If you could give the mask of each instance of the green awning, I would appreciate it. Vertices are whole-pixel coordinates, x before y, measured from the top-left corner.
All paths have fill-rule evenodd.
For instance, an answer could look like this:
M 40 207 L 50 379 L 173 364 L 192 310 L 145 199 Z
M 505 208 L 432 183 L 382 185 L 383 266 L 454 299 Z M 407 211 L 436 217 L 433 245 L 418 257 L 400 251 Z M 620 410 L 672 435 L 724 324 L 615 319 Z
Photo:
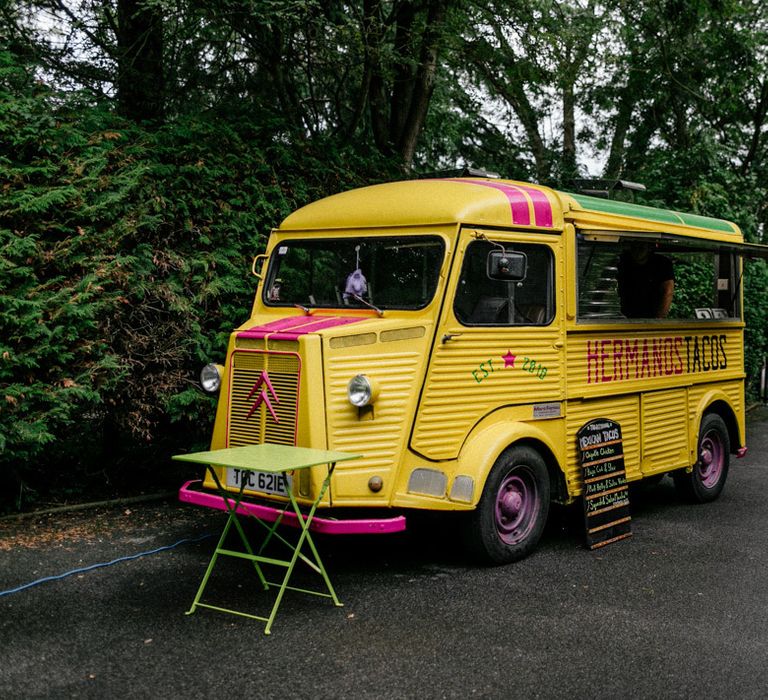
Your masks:
M 688 213 L 679 212 L 619 201 L 586 196 L 580 194 L 566 193 L 571 197 L 585 210 L 642 219 L 675 225 L 685 225 L 712 231 L 733 234 L 737 233 L 737 227 L 732 223 L 725 220 Z

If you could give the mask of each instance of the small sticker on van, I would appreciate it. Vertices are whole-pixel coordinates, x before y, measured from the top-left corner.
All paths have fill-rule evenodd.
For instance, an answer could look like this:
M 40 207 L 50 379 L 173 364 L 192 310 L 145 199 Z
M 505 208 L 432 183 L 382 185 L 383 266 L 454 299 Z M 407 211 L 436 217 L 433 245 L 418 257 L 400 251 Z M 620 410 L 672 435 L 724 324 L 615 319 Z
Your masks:
M 539 419 L 557 418 L 561 417 L 561 404 L 558 402 L 549 402 L 547 403 L 534 404 L 533 409 L 533 419 Z

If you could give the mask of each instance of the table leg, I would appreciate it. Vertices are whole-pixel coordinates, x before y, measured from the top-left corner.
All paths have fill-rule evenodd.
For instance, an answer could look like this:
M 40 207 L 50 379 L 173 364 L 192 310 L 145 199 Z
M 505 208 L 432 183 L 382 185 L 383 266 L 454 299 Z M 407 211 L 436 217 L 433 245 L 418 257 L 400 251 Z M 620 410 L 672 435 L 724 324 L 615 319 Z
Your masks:
M 302 514 L 293 494 L 290 490 L 289 499 L 300 523 L 301 533 L 298 541 L 293 549 L 293 554 L 289 563 L 270 615 L 265 626 L 265 634 L 270 634 L 272 625 L 296 563 L 300 557 L 312 565 L 305 556 L 301 554 L 301 548 L 306 540 L 315 559 L 317 571 L 321 574 L 330 594 L 321 594 L 331 598 L 336 606 L 344 606 L 337 597 L 311 536 L 310 531 L 310 526 L 316 510 L 324 494 L 328 487 L 335 464 L 329 466 L 327 476 L 306 518 Z M 305 592 L 319 594 L 312 591 L 303 591 Z
M 221 484 L 212 465 L 209 465 L 209 470 L 213 478 L 219 492 L 223 499 L 225 506 L 228 510 L 230 517 L 227 524 L 227 528 L 233 522 L 250 557 L 264 590 L 267 590 L 269 586 L 263 573 L 256 559 L 253 551 L 237 516 L 237 510 L 244 495 L 245 482 L 242 482 L 237 496 L 234 500 L 234 505 L 230 504 L 230 501 L 228 493 Z M 216 555 L 218 554 L 223 541 L 223 537 L 217 547 Z
M 281 525 L 283 517 L 290 503 L 287 503 L 279 515 L 270 526 L 263 521 L 257 518 L 253 518 L 267 529 L 267 534 L 259 547 L 259 552 L 260 556 L 264 552 L 272 537 L 274 536 L 285 544 L 290 545 L 285 539 L 281 537 L 277 531 L 278 527 Z
M 329 468 L 327 476 L 322 485 L 319 495 L 308 516 L 306 527 L 307 527 L 307 543 L 313 555 L 317 567 L 317 571 L 321 574 L 332 599 L 334 603 L 337 607 L 343 607 L 343 603 L 339 601 L 318 551 L 309 532 L 309 526 L 317 508 L 317 507 L 329 485 L 335 464 L 329 466 Z M 305 556 L 300 554 L 301 558 L 304 559 L 311 567 L 311 564 Z
M 228 518 L 192 604 L 186 615 L 192 614 L 198 606 L 220 553 L 225 552 L 223 545 L 233 523 L 249 555 L 264 590 L 268 590 L 269 585 L 254 555 L 253 551 L 237 516 L 237 509 L 243 497 L 245 483 L 242 484 L 236 498 L 234 500 L 234 504 L 230 503 L 230 494 L 223 488 L 213 467 L 209 464 L 209 470 L 212 476 L 228 512 Z
M 231 526 L 233 520 L 232 515 L 230 515 L 224 528 L 207 568 L 190 609 L 185 614 L 189 615 L 193 613 L 198 605 L 200 599 L 207 585 L 208 580 L 218 558 L 221 546 L 225 540 Z

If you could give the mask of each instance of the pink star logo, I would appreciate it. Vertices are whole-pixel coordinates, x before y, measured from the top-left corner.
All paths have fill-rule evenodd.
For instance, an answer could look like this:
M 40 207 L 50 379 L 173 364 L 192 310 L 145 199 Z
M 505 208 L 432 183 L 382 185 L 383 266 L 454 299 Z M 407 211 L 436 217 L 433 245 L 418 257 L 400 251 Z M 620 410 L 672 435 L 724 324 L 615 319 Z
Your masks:
M 504 368 L 510 367 L 514 368 L 515 364 L 516 356 L 514 355 L 508 350 L 507 354 L 502 356 L 502 358 L 504 361 Z

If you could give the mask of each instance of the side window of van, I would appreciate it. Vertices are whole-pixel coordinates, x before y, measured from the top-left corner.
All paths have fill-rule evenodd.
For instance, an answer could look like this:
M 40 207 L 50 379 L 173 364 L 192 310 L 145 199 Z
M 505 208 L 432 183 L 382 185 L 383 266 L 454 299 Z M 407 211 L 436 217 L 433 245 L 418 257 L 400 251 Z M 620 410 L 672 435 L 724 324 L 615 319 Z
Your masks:
M 613 242 L 579 240 L 577 250 L 578 320 L 582 322 L 600 322 L 604 320 L 654 320 L 662 318 L 674 320 L 734 319 L 740 317 L 738 280 L 734 255 L 705 249 L 692 247 L 687 250 L 681 245 L 665 248 L 663 244 L 651 245 L 625 241 Z M 672 298 L 662 313 L 665 288 Z
M 554 317 L 553 299 L 553 258 L 551 250 L 545 245 L 516 243 L 495 243 L 485 240 L 477 240 L 469 244 L 466 250 L 454 303 L 454 311 L 457 318 L 464 326 L 548 325 Z M 525 278 L 519 281 L 507 281 L 490 278 L 488 272 L 488 256 L 491 251 L 501 250 L 500 245 L 508 252 L 524 253 L 526 257 Z

